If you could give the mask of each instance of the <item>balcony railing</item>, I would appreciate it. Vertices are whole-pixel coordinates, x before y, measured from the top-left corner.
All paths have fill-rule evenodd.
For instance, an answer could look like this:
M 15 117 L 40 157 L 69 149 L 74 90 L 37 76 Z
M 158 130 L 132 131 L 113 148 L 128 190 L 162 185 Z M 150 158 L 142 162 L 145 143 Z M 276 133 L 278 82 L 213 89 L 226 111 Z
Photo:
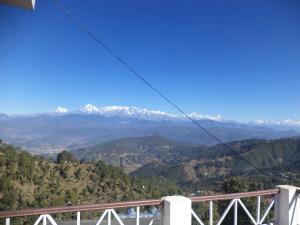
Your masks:
M 92 211 L 98 211 L 103 212 L 94 225 L 106 224 L 110 225 L 115 224 L 125 225 L 126 218 L 117 212 L 123 209 L 135 208 L 135 213 L 131 217 L 131 221 L 130 225 L 142 225 L 141 221 L 144 214 L 140 211 L 142 207 L 151 206 L 156 208 L 150 219 L 149 217 L 146 224 L 144 218 L 142 224 L 153 225 L 154 221 L 158 221 L 164 225 L 190 225 L 194 221 L 201 225 L 221 225 L 229 214 L 230 211 L 233 211 L 233 225 L 239 224 L 240 209 L 242 210 L 252 224 L 256 225 L 265 224 L 265 221 L 271 210 L 275 211 L 272 218 L 269 218 L 272 223 L 283 225 L 300 225 L 300 213 L 299 188 L 288 186 L 280 186 L 274 189 L 250 192 L 204 196 L 197 196 L 189 198 L 178 196 L 171 196 L 161 199 L 134 201 L 99 204 L 94 204 L 73 206 L 53 207 L 49 208 L 31 209 L 15 211 L 4 211 L 0 212 L 0 218 L 5 218 L 5 224 L 10 225 L 10 219 L 16 217 L 39 216 L 33 225 L 44 224 L 48 224 L 57 225 L 57 221 L 51 215 L 63 213 L 76 213 L 76 224 L 80 225 L 81 221 L 81 212 Z M 198 213 L 193 209 L 195 205 L 200 203 L 202 206 L 207 205 L 208 218 L 204 221 Z M 219 217 L 214 222 L 215 203 L 223 203 L 224 210 L 221 214 L 219 211 Z M 244 199 L 250 198 L 255 201 L 255 215 L 249 209 Z M 264 198 L 264 209 L 262 206 L 262 198 Z M 227 206 L 224 204 L 228 202 Z M 112 221 L 114 218 L 114 224 Z
M 200 202 L 209 202 L 209 225 L 214 225 L 212 224 L 220 225 L 228 214 L 230 209 L 234 208 L 234 225 L 238 225 L 238 206 L 242 206 L 241 207 L 244 211 L 253 224 L 256 225 L 263 224 L 271 209 L 273 208 L 275 200 L 275 196 L 279 193 L 279 188 L 273 189 L 260 191 L 228 194 L 211 196 L 207 196 L 195 197 L 191 198 L 193 203 Z M 220 201 L 231 200 L 227 206 L 225 210 L 217 221 L 213 221 L 213 207 L 214 201 Z M 249 211 L 247 207 L 242 200 L 244 198 L 252 198 L 257 197 L 256 204 L 256 216 L 253 216 Z M 261 200 L 262 196 L 270 198 L 271 195 L 271 200 L 269 204 L 265 210 L 261 212 Z M 192 215 L 200 225 L 204 225 L 204 223 L 192 208 Z M 263 212 L 263 214 L 260 213 Z

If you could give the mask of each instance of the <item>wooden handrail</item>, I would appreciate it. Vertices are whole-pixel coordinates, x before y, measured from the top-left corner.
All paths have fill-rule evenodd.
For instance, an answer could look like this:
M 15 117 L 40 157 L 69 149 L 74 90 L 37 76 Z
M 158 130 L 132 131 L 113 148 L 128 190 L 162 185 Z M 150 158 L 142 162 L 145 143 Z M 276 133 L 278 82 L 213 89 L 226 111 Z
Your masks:
M 57 207 L 29 209 L 13 211 L 0 211 L 0 218 L 9 218 L 26 216 L 30 216 L 46 214 L 52 214 L 74 212 L 90 211 L 110 209 L 126 208 L 148 206 L 154 206 L 162 204 L 162 199 L 153 199 L 151 200 L 145 200 L 133 201 L 121 202 L 98 204 L 94 204 L 71 206 L 65 206 Z M 198 202 L 212 201 L 221 200 L 228 200 L 238 198 L 252 197 L 259 196 L 274 195 L 280 192 L 278 188 L 277 189 L 273 189 L 258 191 L 238 193 L 226 194 L 215 195 L 207 196 L 200 196 L 190 197 L 191 201 L 195 203 Z

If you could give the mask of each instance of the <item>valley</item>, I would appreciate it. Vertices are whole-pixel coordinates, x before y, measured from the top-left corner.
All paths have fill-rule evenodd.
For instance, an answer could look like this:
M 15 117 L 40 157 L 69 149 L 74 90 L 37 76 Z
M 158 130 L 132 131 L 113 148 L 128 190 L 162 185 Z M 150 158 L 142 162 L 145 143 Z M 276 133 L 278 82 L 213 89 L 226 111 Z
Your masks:
M 252 164 L 268 173 L 270 171 L 281 174 L 282 181 L 287 175 L 295 179 L 299 176 L 300 148 L 300 138 L 288 138 L 273 140 L 264 140 L 252 139 L 227 143 L 228 147 L 234 150 L 234 152 L 221 145 L 207 146 L 184 143 L 157 136 L 149 136 L 151 137 L 131 138 L 127 138 L 84 149 L 79 149 L 73 152 L 79 160 L 88 161 L 101 160 L 113 165 L 119 166 L 132 175 L 145 178 L 154 176 L 163 177 L 177 184 L 182 187 L 202 186 L 202 188 L 211 188 L 210 184 L 213 182 L 229 176 L 242 176 L 257 177 L 262 176 L 265 180 L 269 177 L 260 174 L 250 165 L 238 157 L 236 153 Z
M 50 160 L 40 156 L 33 156 L 19 148 L 0 142 L 0 209 L 15 209 L 61 205 L 72 203 L 76 204 L 98 202 L 119 201 L 144 198 L 158 198 L 162 196 L 179 193 L 185 195 L 198 195 L 223 192 L 224 182 L 243 182 L 251 190 L 257 188 L 264 189 L 271 188 L 280 183 L 299 185 L 300 175 L 300 138 L 288 138 L 273 140 L 264 140 L 252 139 L 227 143 L 227 145 L 265 173 L 261 173 L 239 158 L 231 151 L 221 145 L 208 146 L 177 141 L 160 136 L 138 137 L 124 138 L 93 146 L 70 151 L 63 151 Z M 279 176 L 271 176 L 275 173 Z

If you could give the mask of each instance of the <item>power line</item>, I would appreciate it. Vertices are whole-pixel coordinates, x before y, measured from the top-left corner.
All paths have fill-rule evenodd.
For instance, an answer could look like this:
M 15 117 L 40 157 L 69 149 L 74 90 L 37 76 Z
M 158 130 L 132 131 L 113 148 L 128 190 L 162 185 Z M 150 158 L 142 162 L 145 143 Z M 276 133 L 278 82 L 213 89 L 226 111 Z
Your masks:
M 168 103 L 181 113 L 209 136 L 215 140 L 215 141 L 223 146 L 234 154 L 238 158 L 242 160 L 255 169 L 261 173 L 267 175 L 271 175 L 260 168 L 256 166 L 251 162 L 243 157 L 236 151 L 229 146 L 217 137 L 191 117 L 183 110 L 169 98 L 147 80 L 143 76 L 143 75 L 136 70 L 131 66 L 122 58 L 119 56 L 93 33 L 88 29 L 75 17 L 57 0 L 52 0 L 59 9 L 77 25 L 80 29 L 88 34 L 97 44 L 101 46 L 113 57 L 120 63 L 130 71 L 131 71 L 134 76 L 155 92 Z M 277 174 L 273 172 L 269 172 L 274 176 L 282 178 L 281 175 Z

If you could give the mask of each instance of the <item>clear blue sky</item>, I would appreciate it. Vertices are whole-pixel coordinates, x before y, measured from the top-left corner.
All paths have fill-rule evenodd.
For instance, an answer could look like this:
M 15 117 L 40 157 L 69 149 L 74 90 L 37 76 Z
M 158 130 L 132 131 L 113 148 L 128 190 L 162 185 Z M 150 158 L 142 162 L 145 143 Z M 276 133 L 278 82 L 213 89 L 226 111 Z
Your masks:
M 195 111 L 204 114 L 220 114 L 227 119 L 300 119 L 300 1 L 242 0 L 213 0 L 175 1 L 153 0 L 149 1 L 133 0 L 126 1 L 122 0 L 99 1 L 91 0 L 60 0 L 83 23 L 116 52 L 123 57 L 164 93 L 188 112 Z M 0 113 L 29 113 L 44 112 L 61 105 L 74 110 L 89 102 L 98 106 L 107 105 L 125 105 L 143 107 L 171 112 L 176 112 L 155 94 L 136 79 L 121 65 L 93 42 L 91 38 L 81 31 L 66 17 L 62 14 L 50 0 L 37 0 L 36 10 L 32 12 L 0 4 Z

